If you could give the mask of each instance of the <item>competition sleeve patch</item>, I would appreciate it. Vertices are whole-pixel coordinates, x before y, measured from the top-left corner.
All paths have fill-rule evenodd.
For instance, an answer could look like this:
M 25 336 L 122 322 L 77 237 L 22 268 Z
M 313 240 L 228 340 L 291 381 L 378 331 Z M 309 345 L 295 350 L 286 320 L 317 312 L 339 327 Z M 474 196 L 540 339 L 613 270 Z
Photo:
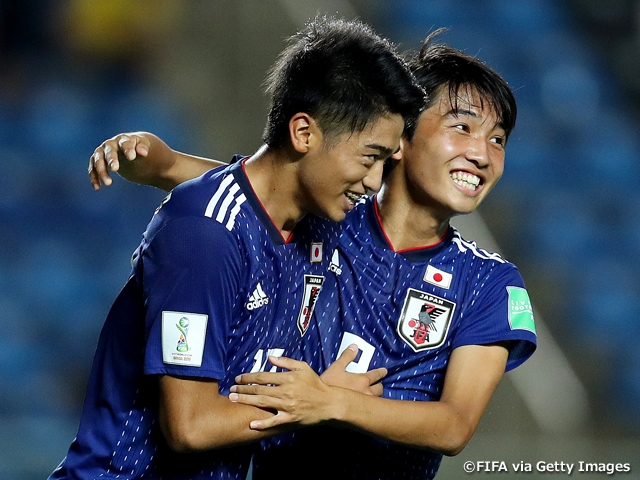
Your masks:
M 508 318 L 511 329 L 519 329 L 531 331 L 535 334 L 536 332 L 532 306 L 527 290 L 520 287 L 508 286 L 506 287 L 508 294 Z
M 163 362 L 167 364 L 191 366 L 200 367 L 202 364 L 208 316 L 203 314 L 181 312 L 163 311 L 162 316 L 162 344 Z

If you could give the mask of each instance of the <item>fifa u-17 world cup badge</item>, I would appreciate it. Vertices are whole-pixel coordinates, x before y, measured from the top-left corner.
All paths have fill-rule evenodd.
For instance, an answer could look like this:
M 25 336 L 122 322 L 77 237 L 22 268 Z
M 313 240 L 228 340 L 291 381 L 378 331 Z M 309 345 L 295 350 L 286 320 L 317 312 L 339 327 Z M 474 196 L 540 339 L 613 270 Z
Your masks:
M 301 334 L 304 335 L 308 329 L 312 314 L 324 282 L 324 277 L 315 275 L 304 275 L 304 291 L 301 308 L 299 314 L 297 322 L 298 328 Z
M 428 293 L 410 288 L 407 293 L 400 318 L 398 322 L 398 332 L 402 339 L 416 351 L 439 347 L 444 342 L 449 329 L 455 308 L 455 303 Z
M 200 314 L 181 312 L 163 311 L 162 316 L 162 344 L 163 362 L 167 364 L 184 365 L 198 367 L 202 366 L 202 361 L 205 341 L 208 316 L 204 314 Z

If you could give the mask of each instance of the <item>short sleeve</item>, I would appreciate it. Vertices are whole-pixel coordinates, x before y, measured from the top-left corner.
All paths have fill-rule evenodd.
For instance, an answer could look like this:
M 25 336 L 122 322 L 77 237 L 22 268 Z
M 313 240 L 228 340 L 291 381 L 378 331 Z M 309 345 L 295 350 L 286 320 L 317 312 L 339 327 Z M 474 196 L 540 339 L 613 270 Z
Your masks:
M 146 374 L 165 374 L 223 379 L 225 373 L 226 343 L 230 319 L 233 318 L 235 302 L 241 281 L 242 257 L 236 236 L 216 222 L 205 217 L 171 219 L 158 228 L 142 255 L 143 285 L 148 336 L 146 348 L 144 369 Z
M 491 271 L 478 287 L 478 292 L 465 312 L 453 342 L 452 349 L 465 345 L 480 345 L 505 341 L 511 341 L 511 346 L 507 363 L 506 372 L 518 366 L 528 359 L 536 349 L 537 341 L 534 318 L 530 300 L 522 278 L 516 267 L 512 264 L 506 263 Z

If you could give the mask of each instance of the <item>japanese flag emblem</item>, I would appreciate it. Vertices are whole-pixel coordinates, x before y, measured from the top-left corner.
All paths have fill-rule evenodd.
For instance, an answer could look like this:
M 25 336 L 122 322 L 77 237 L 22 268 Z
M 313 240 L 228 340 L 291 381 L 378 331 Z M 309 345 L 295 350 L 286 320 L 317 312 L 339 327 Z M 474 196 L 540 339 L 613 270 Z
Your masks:
M 311 242 L 310 261 L 311 263 L 315 263 L 322 262 L 323 258 L 323 243 L 321 242 L 313 242 L 312 244 Z
M 452 274 L 441 270 L 434 267 L 428 264 L 423 280 L 434 285 L 442 288 L 449 289 L 452 279 Z

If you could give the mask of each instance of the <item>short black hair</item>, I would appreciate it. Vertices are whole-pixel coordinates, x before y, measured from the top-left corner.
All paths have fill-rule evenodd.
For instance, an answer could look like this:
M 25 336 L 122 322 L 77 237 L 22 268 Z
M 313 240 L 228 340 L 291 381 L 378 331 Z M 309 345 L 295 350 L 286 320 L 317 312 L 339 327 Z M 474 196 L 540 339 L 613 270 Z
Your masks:
M 306 24 L 305 28 L 290 37 L 289 43 L 272 68 L 265 82 L 266 90 L 271 96 L 271 105 L 263 137 L 264 142 L 271 147 L 277 148 L 285 145 L 289 137 L 288 124 L 292 116 L 299 112 L 306 112 L 318 122 L 326 143 L 346 132 L 355 133 L 364 129 L 366 125 L 386 114 L 400 114 L 405 121 L 405 128 L 412 128 L 425 103 L 424 92 L 417 85 L 405 62 L 389 41 L 375 34 L 371 27 L 357 20 L 347 20 L 319 15 Z
M 410 68 L 418 83 L 425 91 L 428 98 L 426 108 L 430 107 L 438 96 L 438 90 L 442 90 L 443 95 L 447 90 L 452 107 L 456 110 L 460 94 L 470 90 L 475 90 L 479 94 L 482 108 L 487 102 L 494 110 L 500 123 L 505 130 L 507 139 L 515 126 L 517 114 L 517 107 L 514 95 L 510 87 L 504 78 L 482 61 L 448 45 L 433 43 L 434 38 L 447 29 L 442 28 L 436 30 L 427 36 L 418 54 L 409 61 Z M 410 140 L 412 132 L 408 132 Z

